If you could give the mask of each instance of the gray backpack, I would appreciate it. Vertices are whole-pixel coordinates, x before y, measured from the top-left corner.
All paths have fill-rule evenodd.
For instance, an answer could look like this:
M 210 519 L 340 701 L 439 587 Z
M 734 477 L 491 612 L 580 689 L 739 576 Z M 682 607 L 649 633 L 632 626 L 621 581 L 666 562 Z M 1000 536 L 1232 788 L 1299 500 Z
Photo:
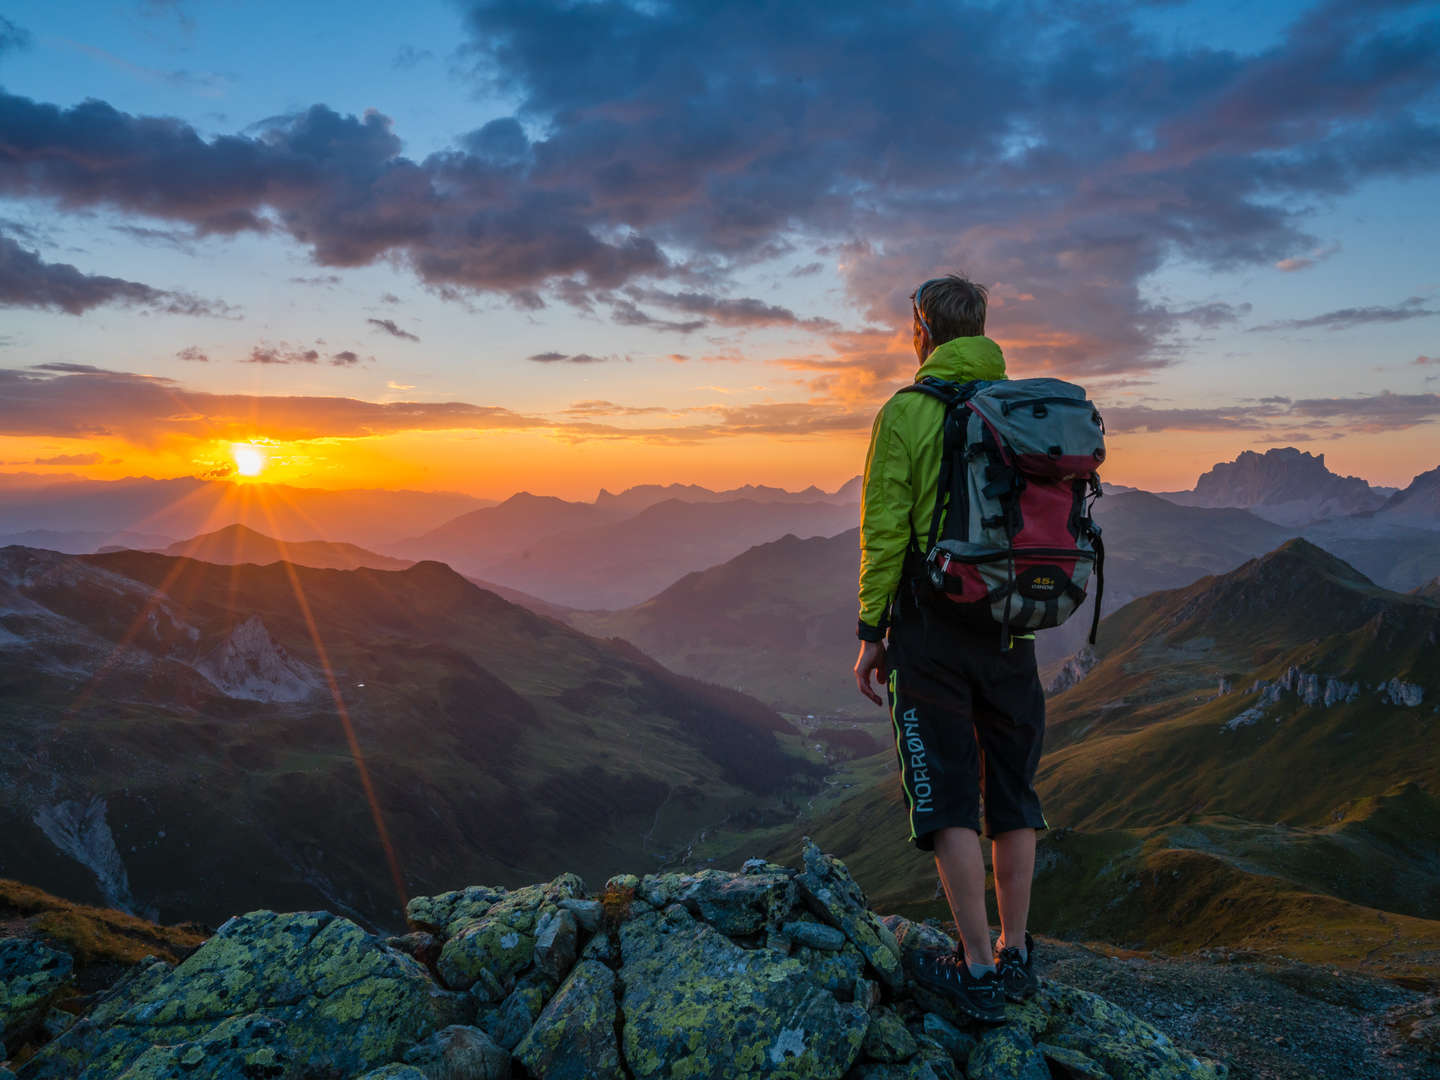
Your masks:
M 899 391 L 932 395 L 945 404 L 941 466 L 928 542 L 923 553 L 912 547 L 911 564 L 917 571 L 919 593 L 967 622 L 1000 627 L 1002 649 L 1009 647 L 1011 633 L 1059 626 L 1083 603 L 1092 571 L 1098 585 L 1089 641 L 1095 642 L 1103 592 L 1103 543 L 1090 509 L 1102 492 L 1097 471 L 1105 456 L 1103 419 L 1079 386 L 1057 379 L 1041 378 L 954 383 L 928 377 Z

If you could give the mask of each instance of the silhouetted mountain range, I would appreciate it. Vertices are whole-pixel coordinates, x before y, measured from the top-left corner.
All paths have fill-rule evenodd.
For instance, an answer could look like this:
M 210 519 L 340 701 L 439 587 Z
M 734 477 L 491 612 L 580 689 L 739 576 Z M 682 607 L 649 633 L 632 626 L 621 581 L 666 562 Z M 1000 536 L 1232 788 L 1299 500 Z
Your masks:
M 1359 477 L 1341 477 L 1326 468 L 1323 454 L 1313 455 L 1292 447 L 1269 449 L 1263 454 L 1245 450 L 1232 462 L 1220 463 L 1201 476 L 1192 492 L 1164 493 L 1166 498 L 1186 505 L 1247 508 L 1262 518 L 1286 525 L 1301 526 L 1329 518 L 1377 510 L 1387 498 Z

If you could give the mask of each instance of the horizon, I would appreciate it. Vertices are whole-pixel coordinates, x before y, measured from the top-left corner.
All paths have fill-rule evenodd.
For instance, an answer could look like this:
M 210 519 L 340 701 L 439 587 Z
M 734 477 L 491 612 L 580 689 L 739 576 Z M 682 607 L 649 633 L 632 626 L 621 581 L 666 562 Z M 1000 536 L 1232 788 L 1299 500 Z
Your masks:
M 1005 350 L 1012 377 L 1052 374 L 1084 384 L 1111 428 L 1107 481 L 1152 490 L 1183 490 L 1215 462 L 1283 445 L 1326 454 L 1332 471 L 1399 488 L 1440 460 L 1440 284 L 1428 255 L 1440 240 L 1440 23 L 1422 6 L 1287 2 L 1239 18 L 1228 0 L 1081 11 L 1058 5 L 923 5 L 864 18 L 838 11 L 608 5 L 601 20 L 568 3 L 441 2 L 412 6 L 398 29 L 376 7 L 353 10 L 342 27 L 279 4 L 202 10 L 177 0 L 131 6 L 14 4 L 0 24 L 0 147 L 0 472 L 226 477 L 247 469 L 296 486 L 452 492 L 497 499 L 521 486 L 571 499 L 644 483 L 834 488 L 860 471 L 873 412 L 914 371 L 907 296 L 919 280 L 954 269 L 992 287 L 987 331 Z M 950 40 L 978 40 L 972 76 L 956 84 L 946 64 Z M 916 100 L 935 102 L 926 138 L 908 121 Z

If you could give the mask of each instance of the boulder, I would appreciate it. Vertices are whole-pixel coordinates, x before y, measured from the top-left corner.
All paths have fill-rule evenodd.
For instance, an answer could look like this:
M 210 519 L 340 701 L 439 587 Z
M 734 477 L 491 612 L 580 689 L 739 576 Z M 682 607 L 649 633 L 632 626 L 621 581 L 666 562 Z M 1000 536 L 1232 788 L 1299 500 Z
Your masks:
M 43 1020 L 49 1010 L 50 1004 L 72 978 L 74 965 L 71 956 L 38 940 L 23 938 L 0 938 L 0 1035 L 7 1044 L 27 1028 Z
M 843 932 L 834 927 L 820 922 L 795 920 L 787 922 L 782 926 L 782 932 L 796 945 L 801 945 L 821 951 L 837 951 L 844 945 L 846 938 Z
M 713 869 L 706 869 L 695 875 L 685 884 L 673 891 L 673 900 L 681 903 L 711 926 L 730 936 L 742 937 L 763 932 L 767 926 L 778 928 L 796 902 L 795 884 L 790 875 L 781 873 L 735 874 Z
M 857 1056 L 870 1020 L 864 1009 L 843 1003 L 815 985 L 799 961 L 763 950 L 745 950 L 674 903 L 660 913 L 645 914 L 622 925 L 620 932 L 623 962 L 620 973 L 625 1061 L 636 1080 L 675 1075 L 700 1080 L 743 1075 L 821 1080 L 842 1077 Z
M 471 1012 L 464 996 L 447 993 L 436 986 L 423 966 L 344 918 L 323 912 L 281 914 L 261 910 L 232 918 L 187 959 L 171 970 L 153 964 L 134 981 L 129 992 L 118 994 L 27 1061 L 26 1080 L 114 1080 L 152 1048 L 200 1040 L 227 1019 L 257 1016 L 284 1024 L 284 1037 L 297 1059 L 318 1070 L 324 1067 L 350 1076 L 395 1060 L 405 1048 Z
M 1024 1030 L 1007 1024 L 989 1029 L 982 1034 L 975 1048 L 970 1053 L 966 1069 L 969 1080 L 1051 1080 L 1051 1074 L 1044 1058 Z
M 624 1077 L 615 1030 L 616 1010 L 615 973 L 603 964 L 591 959 L 581 959 L 551 999 L 514 1051 L 515 1058 L 523 1064 L 529 1075 L 545 1080 L 620 1080 Z
M 881 982 L 893 993 L 905 982 L 900 960 L 900 948 L 894 935 L 866 905 L 863 893 L 843 863 L 824 853 L 806 836 L 803 851 L 805 870 L 794 879 L 800 894 L 815 915 L 841 931 L 860 951 Z
M 453 1025 L 442 1029 L 408 1050 L 404 1056 L 405 1063 L 419 1070 L 426 1080 L 508 1080 L 511 1075 L 510 1055 L 482 1031 L 472 1026 Z
M 870 1013 L 870 1021 L 862 1045 L 862 1053 L 864 1057 L 876 1062 L 889 1063 L 903 1062 L 914 1056 L 918 1048 L 915 1038 L 892 1009 L 879 1008 Z
M 569 910 L 558 908 L 543 918 L 537 926 L 534 950 L 535 967 L 557 985 L 562 981 L 575 961 L 579 935 L 579 928 L 575 915 Z
M 476 885 L 430 897 L 423 896 L 412 898 L 406 905 L 406 918 L 413 928 L 447 936 L 453 932 L 452 925 L 456 927 L 481 917 L 498 901 L 504 898 L 508 891 L 500 887 Z
M 146 1050 L 120 1075 L 119 1080 L 168 1080 L 182 1075 L 189 1080 L 235 1080 L 253 1077 L 269 1080 L 299 1080 L 310 1073 L 286 1038 L 286 1024 L 270 1017 L 249 1015 L 225 1019 L 197 1038 L 172 1045 L 156 1045 Z
M 498 1044 L 508 1052 L 517 1045 L 539 1016 L 554 989 L 554 984 L 537 972 L 519 981 L 509 995 L 498 1005 L 481 1010 L 476 1023 Z
M 520 910 L 486 915 L 466 924 L 444 944 L 436 967 L 446 986 L 454 990 L 467 990 L 487 972 L 502 987 L 507 986 L 518 971 L 532 962 L 536 940 L 531 932 L 535 920 L 532 911 Z

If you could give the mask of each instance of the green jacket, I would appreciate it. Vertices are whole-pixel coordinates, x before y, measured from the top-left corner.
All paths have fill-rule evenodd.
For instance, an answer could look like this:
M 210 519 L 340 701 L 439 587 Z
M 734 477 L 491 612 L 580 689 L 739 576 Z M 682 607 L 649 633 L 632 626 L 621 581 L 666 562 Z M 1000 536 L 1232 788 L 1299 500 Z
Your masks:
M 901 578 L 904 556 L 912 534 L 922 546 L 929 532 L 940 468 L 943 403 L 927 394 L 910 393 L 893 395 L 880 409 L 873 425 L 863 481 L 860 531 L 861 563 L 859 583 L 859 636 L 866 640 L 881 640 L 888 623 L 890 605 Z M 949 381 L 1006 379 L 1005 361 L 999 345 L 986 336 L 955 338 L 936 347 L 914 375 L 916 380 L 932 375 Z

